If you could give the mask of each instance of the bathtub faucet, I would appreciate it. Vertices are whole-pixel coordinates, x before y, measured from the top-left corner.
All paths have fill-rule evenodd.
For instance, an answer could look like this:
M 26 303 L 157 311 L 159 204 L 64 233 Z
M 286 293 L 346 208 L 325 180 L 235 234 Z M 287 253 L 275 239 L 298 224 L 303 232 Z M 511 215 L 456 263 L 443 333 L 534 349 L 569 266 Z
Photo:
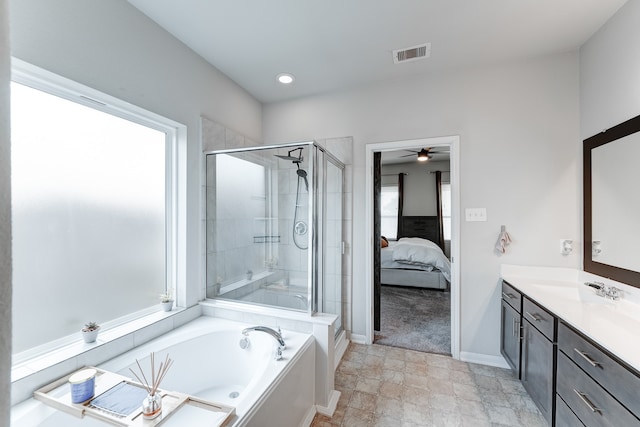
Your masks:
M 255 331 L 264 332 L 272 336 L 279 343 L 276 355 L 276 360 L 282 360 L 282 351 L 285 349 L 286 345 L 282 336 L 280 330 L 277 331 L 271 328 L 264 326 L 256 326 L 252 327 L 246 328 L 242 331 L 243 336 L 248 336 L 249 332 Z

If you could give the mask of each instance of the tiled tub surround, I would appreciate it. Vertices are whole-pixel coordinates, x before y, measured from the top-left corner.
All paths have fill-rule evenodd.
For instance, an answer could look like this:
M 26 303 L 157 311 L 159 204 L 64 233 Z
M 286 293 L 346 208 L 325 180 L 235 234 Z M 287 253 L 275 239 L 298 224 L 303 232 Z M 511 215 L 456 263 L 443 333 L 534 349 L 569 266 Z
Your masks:
M 175 362 L 162 384 L 162 388 L 186 393 L 209 400 L 236 407 L 236 417 L 231 425 L 238 426 L 260 426 L 275 422 L 279 425 L 299 425 L 310 420 L 315 412 L 314 401 L 314 375 L 313 371 L 315 348 L 311 335 L 286 331 L 282 332 L 288 347 L 283 352 L 284 360 L 275 361 L 275 341 L 267 334 L 256 332 L 249 334 L 250 346 L 242 350 L 238 344 L 243 328 L 251 325 L 208 317 L 202 317 L 178 329 L 109 361 L 98 367 L 130 377 L 129 368 L 135 365 L 135 360 L 140 360 L 143 366 L 151 351 L 157 352 L 162 360 L 167 353 Z M 100 426 L 104 423 L 87 418 L 81 420 L 51 408 L 38 401 L 30 399 L 12 409 L 12 425 L 23 427 L 36 426 Z M 234 390 L 240 395 L 234 399 L 228 395 Z
M 638 400 L 640 385 L 640 349 L 639 338 L 640 316 L 639 291 L 635 288 L 586 273 L 568 269 L 502 266 L 503 318 L 501 335 L 505 357 L 511 360 L 513 369 L 518 371 L 525 387 L 544 412 L 550 425 L 563 426 L 575 425 L 640 426 L 640 404 Z M 612 300 L 596 294 L 585 282 L 600 282 L 607 286 L 614 286 L 623 292 L 620 300 Z M 519 300 L 523 303 L 520 318 L 507 315 L 505 300 L 517 309 Z M 534 337 L 544 334 L 552 343 L 552 351 L 542 351 L 542 340 Z M 513 339 L 522 340 L 521 355 L 517 357 L 511 343 Z

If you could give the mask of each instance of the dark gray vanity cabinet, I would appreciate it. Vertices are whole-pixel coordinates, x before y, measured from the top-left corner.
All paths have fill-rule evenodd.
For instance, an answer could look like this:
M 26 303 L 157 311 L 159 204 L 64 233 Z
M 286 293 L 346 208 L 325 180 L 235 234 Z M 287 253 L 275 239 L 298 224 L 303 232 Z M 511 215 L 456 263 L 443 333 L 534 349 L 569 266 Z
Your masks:
M 558 408 L 566 406 L 576 418 L 586 426 L 636 427 L 640 426 L 640 374 L 625 366 L 580 334 L 561 322 L 558 329 L 557 395 L 556 400 Z M 560 415 L 556 415 L 558 427 L 574 425 L 560 420 Z
M 555 387 L 554 383 L 556 318 L 534 302 L 524 296 L 504 280 L 502 286 L 501 317 L 501 353 L 515 374 L 519 379 L 546 419 L 552 426 Z
M 502 287 L 501 314 L 501 352 L 507 362 L 517 377 L 520 378 L 521 331 L 521 313 L 522 297 L 520 293 L 504 281 Z
M 555 317 L 525 296 L 523 300 L 522 328 L 521 373 L 521 382 L 549 424 L 553 425 L 555 385 L 554 379 L 556 354 L 555 347 L 555 335 L 557 327 L 557 321 Z

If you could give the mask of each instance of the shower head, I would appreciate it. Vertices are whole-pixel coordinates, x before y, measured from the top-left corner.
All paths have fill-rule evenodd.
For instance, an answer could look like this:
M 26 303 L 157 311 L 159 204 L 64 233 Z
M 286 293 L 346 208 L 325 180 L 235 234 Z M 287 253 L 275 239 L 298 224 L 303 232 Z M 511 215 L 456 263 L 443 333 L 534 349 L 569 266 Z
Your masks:
M 291 161 L 294 163 L 299 163 L 303 161 L 303 158 L 301 157 L 297 157 L 286 155 L 276 155 L 274 156 L 284 160 Z
M 290 161 L 296 164 L 300 164 L 303 160 L 302 153 L 303 147 L 299 147 L 297 148 L 289 151 L 287 155 L 276 155 L 274 156 L 284 160 Z M 294 151 L 298 151 L 299 150 L 298 156 L 296 157 L 291 155 Z
M 308 183 L 307 174 L 305 170 L 299 168 L 299 166 L 298 164 L 297 174 L 299 178 L 303 178 L 307 192 L 309 191 L 309 187 Z

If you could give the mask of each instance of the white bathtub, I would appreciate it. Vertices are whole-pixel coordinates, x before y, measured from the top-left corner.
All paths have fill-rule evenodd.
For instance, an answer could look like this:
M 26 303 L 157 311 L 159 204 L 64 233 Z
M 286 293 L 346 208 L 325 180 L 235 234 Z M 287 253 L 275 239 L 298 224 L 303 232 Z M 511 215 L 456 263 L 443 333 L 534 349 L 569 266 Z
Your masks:
M 232 426 L 263 426 L 272 425 L 296 427 L 307 424 L 314 411 L 314 369 L 315 357 L 312 335 L 282 331 L 287 347 L 283 352 L 284 360 L 275 361 L 275 351 L 277 344 L 274 338 L 264 332 L 253 332 L 249 334 L 250 346 L 246 349 L 240 349 L 241 331 L 248 326 L 254 326 L 212 317 L 201 317 L 194 321 L 150 342 L 129 351 L 99 366 L 103 369 L 133 377 L 128 368 L 136 366 L 136 358 L 147 373 L 150 365 L 148 359 L 150 352 L 155 352 L 156 364 L 163 360 L 167 352 L 174 363 L 160 387 L 166 390 L 178 391 L 227 405 L 234 406 L 237 414 Z M 17 427 L 97 427 L 107 425 L 87 417 L 80 419 L 53 409 L 34 399 L 30 399 L 12 409 L 12 426 Z

